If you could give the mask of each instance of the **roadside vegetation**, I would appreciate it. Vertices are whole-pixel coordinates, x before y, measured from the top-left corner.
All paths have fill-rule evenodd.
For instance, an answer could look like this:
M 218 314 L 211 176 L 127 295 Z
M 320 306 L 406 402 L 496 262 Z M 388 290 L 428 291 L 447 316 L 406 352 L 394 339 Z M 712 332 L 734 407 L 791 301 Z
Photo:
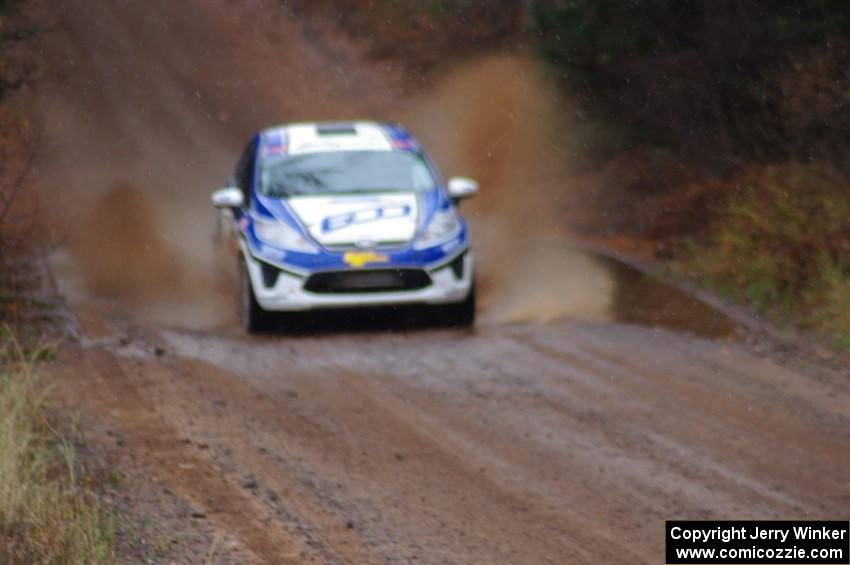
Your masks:
M 422 73 L 440 64 L 489 50 L 514 46 L 525 32 L 526 4 L 515 0 L 489 0 L 485 2 L 474 0 L 378 0 L 368 2 L 367 8 L 361 0 L 289 0 L 283 3 L 296 13 L 307 13 L 327 21 L 335 21 L 352 36 L 364 42 L 376 58 L 401 60 L 410 71 L 409 76 L 413 82 L 422 78 Z
M 45 387 L 36 368 L 40 360 L 50 357 L 50 349 L 40 345 L 25 352 L 6 325 L 0 328 L 0 563 L 64 564 L 68 563 L 93 564 L 113 562 L 114 535 L 110 519 L 97 505 L 93 493 L 87 488 L 85 478 L 79 476 L 74 445 L 49 423 L 45 402 Z
M 846 160 L 850 147 L 850 4 L 843 0 L 789 0 L 718 3 L 671 0 L 579 0 L 563 1 L 537 0 L 532 3 L 530 22 L 540 56 L 549 64 L 570 96 L 580 102 L 587 115 L 617 132 L 595 145 L 589 158 L 601 164 L 628 161 L 638 154 L 643 164 L 630 186 L 618 187 L 626 196 L 658 207 L 651 221 L 626 227 L 633 235 L 657 239 L 677 271 L 705 286 L 780 319 L 824 332 L 839 344 L 850 348 L 850 163 Z M 672 201 L 677 212 L 666 207 Z
M 0 103 L 12 93 L 25 84 L 33 71 L 33 65 L 18 53 L 13 50 L 15 46 L 32 37 L 36 33 L 36 28 L 28 22 L 23 13 L 24 0 L 0 0 Z
M 26 298 L 27 273 L 19 271 L 27 252 L 22 243 L 31 239 L 32 218 L 20 208 L 24 182 L 29 171 L 34 145 L 26 115 L 13 100 L 33 78 L 34 64 L 26 46 L 37 30 L 25 17 L 23 0 L 0 0 L 0 563 L 65 564 L 96 564 L 114 562 L 113 530 L 109 516 L 101 510 L 80 469 L 73 443 L 50 423 L 52 415 L 46 403 L 47 388 L 38 368 L 52 357 L 52 349 L 44 345 L 36 322 L 41 306 Z
M 15 207 L 19 202 L 24 183 L 30 171 L 35 144 L 30 120 L 17 104 L 13 104 L 13 98 L 32 81 L 37 68 L 27 44 L 37 32 L 37 28 L 26 15 L 23 0 L 0 0 L 0 239 L 0 251 L 6 243 L 12 232 L 11 225 L 20 223 L 13 220 Z
M 843 0 L 784 0 L 719 3 L 690 0 L 578 0 L 562 1 L 536 0 L 532 5 L 531 21 L 538 53 L 558 71 L 571 95 L 578 97 L 591 114 L 619 124 L 619 134 L 608 149 L 614 151 L 643 146 L 668 151 L 715 172 L 726 172 L 727 167 L 748 162 L 772 162 L 790 159 L 840 161 L 840 149 L 846 148 L 847 123 L 850 81 L 846 71 L 850 47 L 850 6 Z
M 845 178 L 830 169 L 797 164 L 783 164 L 754 169 L 735 180 L 736 186 L 717 214 L 718 218 L 699 240 L 695 239 L 684 245 L 674 266 L 675 272 L 701 282 L 706 287 L 735 300 L 747 303 L 783 322 L 794 322 L 827 335 L 838 345 L 850 349 L 850 192 Z

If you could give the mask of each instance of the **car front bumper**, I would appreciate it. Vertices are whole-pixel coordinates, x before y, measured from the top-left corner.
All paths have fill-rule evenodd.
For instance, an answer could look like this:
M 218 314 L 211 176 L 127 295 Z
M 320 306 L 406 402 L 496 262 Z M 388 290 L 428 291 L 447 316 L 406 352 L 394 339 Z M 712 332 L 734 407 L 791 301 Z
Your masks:
M 451 260 L 430 268 L 417 266 L 408 270 L 419 271 L 427 274 L 427 279 L 412 290 L 366 290 L 348 291 L 337 289 L 327 289 L 316 292 L 307 289 L 310 276 L 301 276 L 277 268 L 273 280 L 263 274 L 264 266 L 243 247 L 243 252 L 257 302 L 266 311 L 300 311 L 320 309 L 350 308 L 413 304 L 433 305 L 459 303 L 467 298 L 471 290 L 474 277 L 474 259 L 470 250 L 466 250 Z M 393 267 L 382 267 L 373 269 L 365 268 L 331 272 L 333 274 L 365 274 L 398 270 Z M 458 270 L 450 266 L 455 260 L 462 261 L 463 267 L 458 277 Z M 322 275 L 328 273 L 318 272 L 311 275 Z

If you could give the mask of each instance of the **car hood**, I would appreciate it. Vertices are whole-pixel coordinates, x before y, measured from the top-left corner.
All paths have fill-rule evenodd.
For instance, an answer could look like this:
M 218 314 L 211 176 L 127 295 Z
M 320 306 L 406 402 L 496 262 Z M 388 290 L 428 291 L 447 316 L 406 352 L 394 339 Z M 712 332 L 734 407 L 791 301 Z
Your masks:
M 323 246 L 391 243 L 406 243 L 413 239 L 417 231 L 420 204 L 416 193 L 406 193 L 324 196 L 301 196 L 289 198 L 287 202 L 314 239 Z

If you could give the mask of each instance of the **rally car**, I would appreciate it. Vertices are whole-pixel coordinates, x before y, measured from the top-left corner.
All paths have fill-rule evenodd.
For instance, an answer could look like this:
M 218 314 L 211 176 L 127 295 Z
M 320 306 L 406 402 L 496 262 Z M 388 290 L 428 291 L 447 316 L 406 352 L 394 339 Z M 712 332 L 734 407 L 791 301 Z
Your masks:
M 273 314 L 308 310 L 420 304 L 437 306 L 447 322 L 456 325 L 472 325 L 475 314 L 474 266 L 467 225 L 458 212 L 458 202 L 478 192 L 477 182 L 457 176 L 444 184 L 432 161 L 412 136 L 397 125 L 360 121 L 347 123 L 299 123 L 270 128 L 256 134 L 243 151 L 228 186 L 213 193 L 212 202 L 230 226 L 238 247 L 240 282 L 240 308 L 243 325 L 249 333 L 265 329 Z

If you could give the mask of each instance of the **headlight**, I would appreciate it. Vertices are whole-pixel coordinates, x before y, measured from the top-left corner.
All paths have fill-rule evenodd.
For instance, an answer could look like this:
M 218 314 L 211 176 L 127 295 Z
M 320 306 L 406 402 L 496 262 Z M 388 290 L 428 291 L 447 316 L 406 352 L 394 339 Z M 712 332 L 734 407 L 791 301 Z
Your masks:
M 254 219 L 254 228 L 256 236 L 263 242 L 269 245 L 289 250 L 307 253 L 314 253 L 318 252 L 317 247 L 295 229 L 281 222 L 271 221 L 267 221 Z
M 461 222 L 453 208 L 449 208 L 448 210 L 438 211 L 434 216 L 429 224 L 419 237 L 414 247 L 418 249 L 432 247 L 456 236 L 461 231 Z

